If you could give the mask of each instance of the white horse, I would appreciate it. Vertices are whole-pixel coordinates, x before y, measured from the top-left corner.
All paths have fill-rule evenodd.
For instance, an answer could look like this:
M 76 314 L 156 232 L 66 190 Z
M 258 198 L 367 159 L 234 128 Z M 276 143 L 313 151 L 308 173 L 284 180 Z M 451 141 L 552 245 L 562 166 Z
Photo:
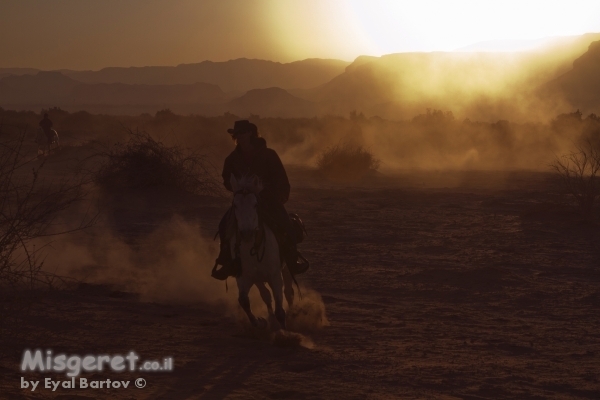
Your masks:
M 252 286 L 256 285 L 266 305 L 270 315 L 273 315 L 271 303 L 271 294 L 264 284 L 268 283 L 275 301 L 275 310 L 274 315 L 281 327 L 286 330 L 285 313 L 283 306 L 283 300 L 284 284 L 286 297 L 289 307 L 293 301 L 292 276 L 286 270 L 282 272 L 282 266 L 277 239 L 271 229 L 259 221 L 257 209 L 257 196 L 263 188 L 259 178 L 255 176 L 244 176 L 238 181 L 232 173 L 230 180 L 234 194 L 233 209 L 237 224 L 230 223 L 231 250 L 233 258 L 237 256 L 241 258 L 242 272 L 236 279 L 239 294 L 238 301 L 253 326 L 258 326 L 259 323 L 266 327 L 266 321 L 253 315 L 250 308 L 249 293 Z
M 57 131 L 51 128 L 52 136 L 50 143 L 46 134 L 42 128 L 40 127 L 37 132 L 36 136 L 35 141 L 38 146 L 38 150 L 37 151 L 39 156 L 47 154 L 52 150 L 57 148 L 60 146 L 59 137 Z

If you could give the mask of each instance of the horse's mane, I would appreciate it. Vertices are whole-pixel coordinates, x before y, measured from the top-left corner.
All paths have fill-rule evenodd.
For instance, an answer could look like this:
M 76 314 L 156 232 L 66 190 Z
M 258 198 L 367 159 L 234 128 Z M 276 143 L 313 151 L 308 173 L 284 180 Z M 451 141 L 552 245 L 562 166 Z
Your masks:
M 237 185 L 237 189 L 242 191 L 246 190 L 252 193 L 258 194 L 254 192 L 259 188 L 262 189 L 262 182 L 259 177 L 253 174 L 245 174 L 240 179 L 236 179 Z M 235 232 L 237 228 L 235 214 L 232 214 L 227 223 L 226 234 L 228 238 L 235 236 Z
M 241 178 L 237 180 L 237 182 L 239 189 L 244 190 L 244 189 L 253 191 L 254 188 L 255 190 L 255 179 L 258 179 L 259 184 L 262 188 L 262 182 L 259 177 L 253 174 L 246 174 L 241 177 Z

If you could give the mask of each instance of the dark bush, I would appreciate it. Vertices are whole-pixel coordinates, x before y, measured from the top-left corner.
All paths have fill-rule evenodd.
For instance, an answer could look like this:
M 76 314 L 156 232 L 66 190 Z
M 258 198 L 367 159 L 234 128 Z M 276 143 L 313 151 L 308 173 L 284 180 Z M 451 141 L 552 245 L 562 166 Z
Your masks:
M 127 143 L 115 145 L 112 149 L 101 154 L 107 159 L 98 170 L 95 177 L 96 183 L 103 189 L 110 192 L 134 189 L 135 190 L 151 188 L 157 188 L 203 195 L 215 195 L 221 192 L 221 186 L 215 177 L 215 170 L 210 164 L 206 156 L 177 147 L 169 147 L 154 139 L 146 133 L 130 132 L 130 138 Z
M 339 144 L 328 148 L 320 155 L 317 162 L 318 172 L 324 177 L 331 180 L 342 181 L 354 181 L 360 179 L 370 172 L 376 171 L 380 165 L 380 160 L 376 159 L 373 154 L 362 146 L 354 146 L 347 144 Z

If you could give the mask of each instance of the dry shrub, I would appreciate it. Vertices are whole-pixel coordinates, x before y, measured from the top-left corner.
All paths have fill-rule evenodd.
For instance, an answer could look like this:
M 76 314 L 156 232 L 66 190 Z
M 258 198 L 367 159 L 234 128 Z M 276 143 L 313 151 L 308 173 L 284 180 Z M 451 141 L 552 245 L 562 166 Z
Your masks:
M 94 218 L 85 218 L 78 227 L 64 229 L 57 226 L 56 221 L 62 212 L 82 201 L 85 195 L 84 186 L 86 178 L 75 175 L 69 178 L 55 178 L 48 182 L 40 177 L 45 163 L 37 164 L 35 157 L 23 151 L 26 135 L 23 131 L 17 134 L 6 134 L 0 144 L 0 286 L 7 284 L 14 287 L 23 284 L 32 287 L 39 283 L 50 283 L 57 277 L 42 270 L 42 261 L 36 258 L 36 254 L 40 251 L 31 244 L 34 240 L 43 236 L 52 236 L 87 227 L 93 223 Z
M 593 222 L 597 200 L 600 196 L 600 146 L 592 141 L 586 141 L 583 145 L 578 145 L 576 151 L 571 152 L 556 159 L 551 165 L 557 174 L 564 190 L 575 202 L 576 206 L 584 219 Z
M 360 179 L 369 173 L 377 170 L 380 165 L 380 160 L 374 157 L 371 152 L 362 146 L 353 146 L 349 144 L 339 144 L 328 148 L 318 157 L 317 165 L 319 174 L 328 179 L 338 181 L 355 181 Z
M 134 190 L 153 188 L 157 188 L 203 195 L 215 195 L 220 193 L 221 186 L 215 177 L 215 168 L 211 165 L 206 156 L 178 147 L 169 147 L 151 137 L 148 133 L 130 132 L 130 137 L 128 142 L 124 144 L 118 144 L 99 155 L 106 157 L 106 161 L 98 170 L 95 177 L 96 183 L 107 192 L 120 192 L 133 189 Z

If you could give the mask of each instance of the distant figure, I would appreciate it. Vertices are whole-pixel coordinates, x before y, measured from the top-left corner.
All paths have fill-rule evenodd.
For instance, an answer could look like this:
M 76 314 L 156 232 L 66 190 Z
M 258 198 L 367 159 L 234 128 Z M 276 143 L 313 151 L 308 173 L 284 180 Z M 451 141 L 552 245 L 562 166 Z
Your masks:
M 48 145 L 49 147 L 52 143 L 54 138 L 54 133 L 52 129 L 53 125 L 52 121 L 49 118 L 47 113 L 44 113 L 44 118 L 40 121 L 39 125 L 43 130 L 46 136 Z
M 52 129 L 53 123 L 48 117 L 48 113 L 44 114 L 44 119 L 40 121 L 38 131 L 36 137 L 36 142 L 38 146 L 38 157 L 42 157 L 48 155 L 51 150 L 58 148 L 60 144 L 58 134 L 56 130 Z

